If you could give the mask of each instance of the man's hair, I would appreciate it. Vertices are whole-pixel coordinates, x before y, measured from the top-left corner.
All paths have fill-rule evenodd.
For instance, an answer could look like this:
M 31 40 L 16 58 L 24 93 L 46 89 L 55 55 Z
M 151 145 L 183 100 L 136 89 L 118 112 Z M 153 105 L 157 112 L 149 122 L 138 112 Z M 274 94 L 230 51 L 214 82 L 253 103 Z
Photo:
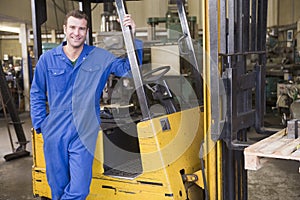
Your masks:
M 72 16 L 73 17 L 80 19 L 85 19 L 87 22 L 87 26 L 89 26 L 89 18 L 86 14 L 85 12 L 78 10 L 72 10 L 68 12 L 65 16 L 64 21 L 64 25 L 67 25 L 67 22 L 68 18 Z

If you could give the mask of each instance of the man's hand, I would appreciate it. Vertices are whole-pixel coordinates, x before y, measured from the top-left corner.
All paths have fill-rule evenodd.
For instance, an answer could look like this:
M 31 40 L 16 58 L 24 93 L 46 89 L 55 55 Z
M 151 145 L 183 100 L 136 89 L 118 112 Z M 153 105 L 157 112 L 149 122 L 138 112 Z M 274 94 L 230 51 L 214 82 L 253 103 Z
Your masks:
M 123 26 L 130 26 L 132 31 L 132 34 L 135 35 L 135 30 L 136 26 L 134 20 L 132 19 L 130 14 L 126 14 L 124 17 L 123 22 Z

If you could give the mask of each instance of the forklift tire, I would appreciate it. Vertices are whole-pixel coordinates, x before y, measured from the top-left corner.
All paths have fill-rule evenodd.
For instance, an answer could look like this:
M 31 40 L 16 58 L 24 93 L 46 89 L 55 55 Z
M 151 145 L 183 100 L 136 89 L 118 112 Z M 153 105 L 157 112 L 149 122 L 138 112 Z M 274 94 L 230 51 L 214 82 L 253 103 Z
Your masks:
M 52 200 L 49 198 L 45 197 L 41 197 L 41 200 Z

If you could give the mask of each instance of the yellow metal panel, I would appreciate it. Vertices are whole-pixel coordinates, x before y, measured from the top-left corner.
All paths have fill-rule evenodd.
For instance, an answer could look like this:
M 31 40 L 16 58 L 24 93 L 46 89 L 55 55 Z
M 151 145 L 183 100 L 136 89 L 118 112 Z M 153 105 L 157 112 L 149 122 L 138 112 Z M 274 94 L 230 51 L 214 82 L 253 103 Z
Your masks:
M 39 168 L 33 167 L 32 171 L 33 189 L 33 195 L 38 196 L 51 198 L 51 190 L 48 184 L 47 183 L 46 172 L 44 168 Z
M 42 134 L 37 134 L 33 129 L 32 140 L 32 146 L 33 150 L 34 166 L 36 167 L 45 168 L 45 162 L 43 154 L 43 141 Z
M 140 144 L 140 148 L 144 172 L 152 171 L 166 166 L 180 158 L 184 152 L 185 152 L 189 149 L 193 149 L 199 153 L 200 143 L 203 137 L 202 130 L 203 132 L 202 123 L 203 119 L 198 106 L 197 108 L 168 115 L 167 114 L 167 118 L 170 124 L 171 129 L 166 131 L 162 131 L 161 124 L 161 120 L 165 119 L 165 116 L 142 122 L 138 124 L 138 135 Z M 199 145 L 193 144 L 196 139 Z M 201 134 L 199 134 L 198 130 L 201 130 Z

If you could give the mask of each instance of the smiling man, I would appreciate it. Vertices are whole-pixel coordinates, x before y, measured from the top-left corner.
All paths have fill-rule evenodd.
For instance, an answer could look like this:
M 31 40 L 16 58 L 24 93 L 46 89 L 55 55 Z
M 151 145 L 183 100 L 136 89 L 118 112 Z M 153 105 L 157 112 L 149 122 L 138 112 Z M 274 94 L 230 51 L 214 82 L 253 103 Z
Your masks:
M 126 58 L 118 58 L 106 50 L 85 44 L 88 28 L 89 19 L 84 12 L 77 10 L 73 10 L 66 15 L 63 27 L 66 39 L 62 44 L 55 48 L 46 52 L 40 57 L 35 69 L 35 73 L 30 92 L 31 112 L 31 116 L 34 129 L 43 136 L 44 144 L 44 153 L 46 164 L 47 179 L 51 189 L 52 199 L 57 200 L 72 199 L 81 200 L 85 199 L 88 194 L 92 176 L 92 167 L 97 136 L 100 128 L 100 100 L 102 91 L 111 72 L 117 76 L 124 76 L 130 69 L 129 60 Z M 135 30 L 135 24 L 130 15 L 126 15 L 123 22 L 123 26 L 131 26 L 133 33 Z M 136 40 L 136 46 L 140 62 L 142 59 L 142 43 Z

